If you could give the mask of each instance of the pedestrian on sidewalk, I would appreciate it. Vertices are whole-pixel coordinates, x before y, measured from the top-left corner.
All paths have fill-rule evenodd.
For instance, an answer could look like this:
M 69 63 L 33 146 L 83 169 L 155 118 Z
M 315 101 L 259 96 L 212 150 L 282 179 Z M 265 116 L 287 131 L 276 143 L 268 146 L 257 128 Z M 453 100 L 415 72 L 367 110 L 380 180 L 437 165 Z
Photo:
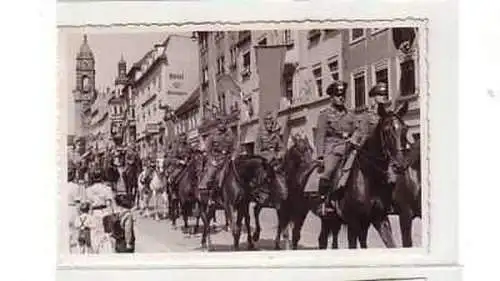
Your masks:
M 76 219 L 73 226 L 77 229 L 78 233 L 77 239 L 79 252 L 81 254 L 87 254 L 92 253 L 92 242 L 91 235 L 92 229 L 95 229 L 95 222 L 93 217 L 90 213 L 90 203 L 86 202 L 81 204 L 79 209 L 80 213 Z

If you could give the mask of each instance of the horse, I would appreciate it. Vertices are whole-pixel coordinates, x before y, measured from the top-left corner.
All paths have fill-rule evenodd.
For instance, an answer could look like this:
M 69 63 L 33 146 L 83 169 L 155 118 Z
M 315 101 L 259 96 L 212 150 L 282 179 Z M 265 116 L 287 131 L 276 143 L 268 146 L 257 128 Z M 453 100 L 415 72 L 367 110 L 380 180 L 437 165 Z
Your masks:
M 395 244 L 388 215 L 389 207 L 392 203 L 393 191 L 387 180 L 387 173 L 391 161 L 386 152 L 387 140 L 387 124 L 394 124 L 396 119 L 402 122 L 402 117 L 407 111 L 407 106 L 403 106 L 395 112 L 378 111 L 380 118 L 375 129 L 363 144 L 359 147 L 353 162 L 342 197 L 339 201 L 339 214 L 335 212 L 329 215 L 320 215 L 322 222 L 321 230 L 318 240 L 320 249 L 325 249 L 329 232 L 333 235 L 332 248 L 338 248 L 338 233 L 342 224 L 346 224 L 348 232 L 348 242 L 349 248 L 357 248 L 358 240 L 361 248 L 367 248 L 367 237 L 369 226 L 373 225 L 379 234 L 385 246 L 389 248 L 394 248 Z M 335 179 L 339 177 L 341 169 L 337 169 Z
M 152 178 L 150 183 L 150 187 L 151 191 L 150 199 L 153 199 L 153 209 L 155 214 L 154 216 L 155 220 L 160 220 L 160 206 L 159 202 L 161 198 L 165 204 L 168 204 L 166 188 L 166 181 L 165 170 L 164 159 L 158 159 L 157 164 L 152 172 Z M 164 207 L 162 217 L 166 217 L 166 212 Z
M 412 247 L 412 223 L 414 218 L 421 217 L 421 193 L 420 170 L 420 147 L 418 142 L 412 151 L 404 153 L 408 145 L 407 136 L 408 127 L 401 118 L 407 112 L 407 106 L 403 105 L 396 115 L 383 109 L 379 112 L 383 118 L 381 125 L 381 136 L 383 143 L 384 153 L 390 162 L 388 167 L 395 167 L 394 172 L 389 174 L 389 183 L 394 187 L 392 197 L 395 211 L 399 216 L 399 221 L 402 238 L 403 247 Z
M 281 206 L 277 209 L 278 221 L 279 221 L 275 240 L 275 249 L 279 251 L 281 234 L 285 230 L 286 249 L 290 248 L 289 242 L 288 225 L 293 224 L 291 249 L 297 249 L 302 226 L 309 211 L 308 204 L 308 199 L 305 197 L 304 190 L 310 176 L 315 169 L 321 164 L 312 158 L 313 149 L 307 137 L 305 136 L 296 135 L 293 139 L 293 145 L 285 152 L 283 168 L 284 174 L 278 174 L 277 177 L 283 177 L 280 182 L 284 182 L 287 190 L 287 195 L 285 200 Z M 252 236 L 255 242 L 259 241 L 261 231 L 259 215 L 262 208 L 267 207 L 275 208 L 275 206 L 269 205 L 264 205 L 257 203 L 254 207 L 254 214 L 256 226 Z
M 265 158 L 258 156 L 239 155 L 233 160 L 228 160 L 225 164 L 221 172 L 222 180 L 217 198 L 222 200 L 227 218 L 230 225 L 233 236 L 233 246 L 235 250 L 239 250 L 239 242 L 241 234 L 241 227 L 243 219 L 245 219 L 245 225 L 248 234 L 247 239 L 249 251 L 255 248 L 254 242 L 252 238 L 250 225 L 249 204 L 253 199 L 253 186 L 263 186 L 266 188 L 271 188 L 277 185 L 273 169 L 267 162 Z M 207 239 L 209 242 L 209 224 L 214 212 L 214 204 L 202 211 L 202 217 L 204 224 L 202 239 L 202 247 L 207 249 Z
M 199 180 L 203 171 L 203 160 L 201 159 L 202 155 L 198 152 L 194 152 L 189 160 L 178 176 L 174 179 L 172 184 L 170 184 L 170 197 L 172 197 L 171 204 L 176 204 L 169 209 L 172 211 L 180 209 L 184 222 L 184 233 L 188 232 L 188 218 L 198 200 L 197 192 Z M 196 218 L 196 225 L 191 234 L 194 234 L 198 232 L 201 215 L 199 211 L 197 214 L 194 214 Z M 175 227 L 178 212 L 174 212 L 172 218 L 172 222 Z

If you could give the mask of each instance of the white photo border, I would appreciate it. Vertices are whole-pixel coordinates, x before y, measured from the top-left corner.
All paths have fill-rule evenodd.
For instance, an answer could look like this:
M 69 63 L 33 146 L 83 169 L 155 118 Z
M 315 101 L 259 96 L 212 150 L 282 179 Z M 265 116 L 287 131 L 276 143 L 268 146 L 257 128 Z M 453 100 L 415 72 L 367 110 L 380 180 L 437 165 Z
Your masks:
M 335 3 L 335 9 L 331 9 L 332 3 L 320 1 L 311 6 L 301 2 L 271 3 L 252 2 L 251 14 L 244 2 L 239 4 L 190 2 L 160 3 L 121 2 L 87 3 L 58 3 L 58 26 L 65 29 L 82 29 L 93 32 L 134 32 L 164 30 L 167 26 L 173 32 L 209 29 L 235 30 L 240 29 L 254 29 L 258 26 L 307 29 L 326 26 L 330 28 L 405 26 L 419 27 L 421 108 L 421 126 L 423 146 L 423 180 L 423 215 L 422 221 L 423 229 L 423 248 L 319 251 L 245 252 L 217 253 L 177 253 L 94 256 L 78 256 L 66 254 L 64 232 L 59 230 L 60 238 L 58 267 L 63 268 L 254 268 L 262 267 L 269 268 L 284 267 L 288 268 L 366 266 L 389 266 L 454 264 L 457 260 L 457 117 L 457 42 L 456 19 L 451 12 L 456 10 L 456 2 L 450 0 L 433 3 L 408 3 L 400 4 L 389 1 L 381 7 L 391 7 L 384 10 L 378 7 L 363 8 L 363 1 L 344 3 Z M 65 96 L 59 92 L 59 125 L 58 146 L 59 187 L 65 180 L 65 162 L 66 103 Z M 65 212 L 59 212 L 59 227 L 63 229 Z M 59 211 L 64 210 L 64 200 L 59 200 Z M 449 11 L 450 17 L 441 17 L 443 11 Z M 64 51 L 59 45 L 59 52 Z M 68 198 L 62 195 L 59 199 Z

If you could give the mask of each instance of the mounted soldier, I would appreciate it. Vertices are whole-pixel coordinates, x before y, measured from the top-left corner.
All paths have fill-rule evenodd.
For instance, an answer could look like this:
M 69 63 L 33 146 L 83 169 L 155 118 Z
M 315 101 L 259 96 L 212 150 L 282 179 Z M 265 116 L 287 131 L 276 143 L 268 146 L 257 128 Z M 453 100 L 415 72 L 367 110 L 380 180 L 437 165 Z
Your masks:
M 268 112 L 263 121 L 263 127 L 256 142 L 256 148 L 257 154 L 265 158 L 277 174 L 281 174 L 282 178 L 278 176 L 279 191 L 273 189 L 271 190 L 263 186 L 256 186 L 255 192 L 256 192 L 259 203 L 265 204 L 265 202 L 271 194 L 267 194 L 271 191 L 284 192 L 285 186 L 283 173 L 282 169 L 285 145 L 281 133 L 282 129 L 276 120 L 272 112 Z
M 323 162 L 323 167 L 319 170 L 321 173 L 319 183 L 319 192 L 323 202 L 324 207 L 328 196 L 331 203 L 333 206 L 338 199 L 339 191 L 345 183 L 339 181 L 335 184 L 331 182 L 337 174 L 338 169 L 346 170 L 342 166 L 344 160 L 350 149 L 349 143 L 351 136 L 355 129 L 355 115 L 347 109 L 345 105 L 345 97 L 348 84 L 342 81 L 337 81 L 328 87 L 326 92 L 331 98 L 332 102 L 330 106 L 322 110 L 318 118 L 317 133 L 317 156 L 318 160 Z M 339 178 L 345 178 L 341 174 Z
M 189 159 L 192 154 L 193 150 L 191 146 L 187 140 L 187 136 L 185 133 L 181 133 L 178 138 L 176 145 L 172 149 L 171 155 L 170 162 L 173 171 L 169 177 L 170 181 L 174 181 L 179 174 L 185 167 Z
M 279 171 L 282 163 L 284 151 L 284 144 L 281 133 L 281 127 L 275 119 L 272 112 L 268 112 L 265 118 L 263 123 L 263 127 L 259 136 L 256 143 L 257 145 L 256 150 L 258 154 L 264 157 L 275 170 L 275 171 Z
M 217 131 L 210 135 L 207 140 L 205 149 L 208 157 L 207 170 L 202 179 L 199 186 L 201 190 L 207 190 L 210 183 L 214 183 L 217 190 L 220 186 L 222 180 L 221 176 L 226 165 L 234 153 L 235 147 L 235 136 L 227 126 L 227 124 L 221 117 L 217 118 L 218 123 L 217 127 Z

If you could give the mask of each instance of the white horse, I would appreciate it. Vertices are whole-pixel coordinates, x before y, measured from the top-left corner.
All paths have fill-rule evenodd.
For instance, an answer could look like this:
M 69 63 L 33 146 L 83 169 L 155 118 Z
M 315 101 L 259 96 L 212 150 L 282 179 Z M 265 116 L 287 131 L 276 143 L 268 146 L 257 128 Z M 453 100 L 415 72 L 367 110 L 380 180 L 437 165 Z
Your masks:
M 153 205 L 152 207 L 155 219 L 156 220 L 160 220 L 160 211 L 162 216 L 162 217 L 166 217 L 166 212 L 167 208 L 166 204 L 168 204 L 166 188 L 165 166 L 164 159 L 158 159 L 156 166 L 152 172 L 151 170 L 151 180 L 148 188 L 142 183 L 144 178 L 146 177 L 147 172 L 145 169 L 139 176 L 138 184 L 139 198 L 139 208 L 143 211 L 145 216 L 150 216 L 149 212 L 151 200 L 153 200 Z M 161 206 L 160 199 L 164 202 L 165 206 Z

